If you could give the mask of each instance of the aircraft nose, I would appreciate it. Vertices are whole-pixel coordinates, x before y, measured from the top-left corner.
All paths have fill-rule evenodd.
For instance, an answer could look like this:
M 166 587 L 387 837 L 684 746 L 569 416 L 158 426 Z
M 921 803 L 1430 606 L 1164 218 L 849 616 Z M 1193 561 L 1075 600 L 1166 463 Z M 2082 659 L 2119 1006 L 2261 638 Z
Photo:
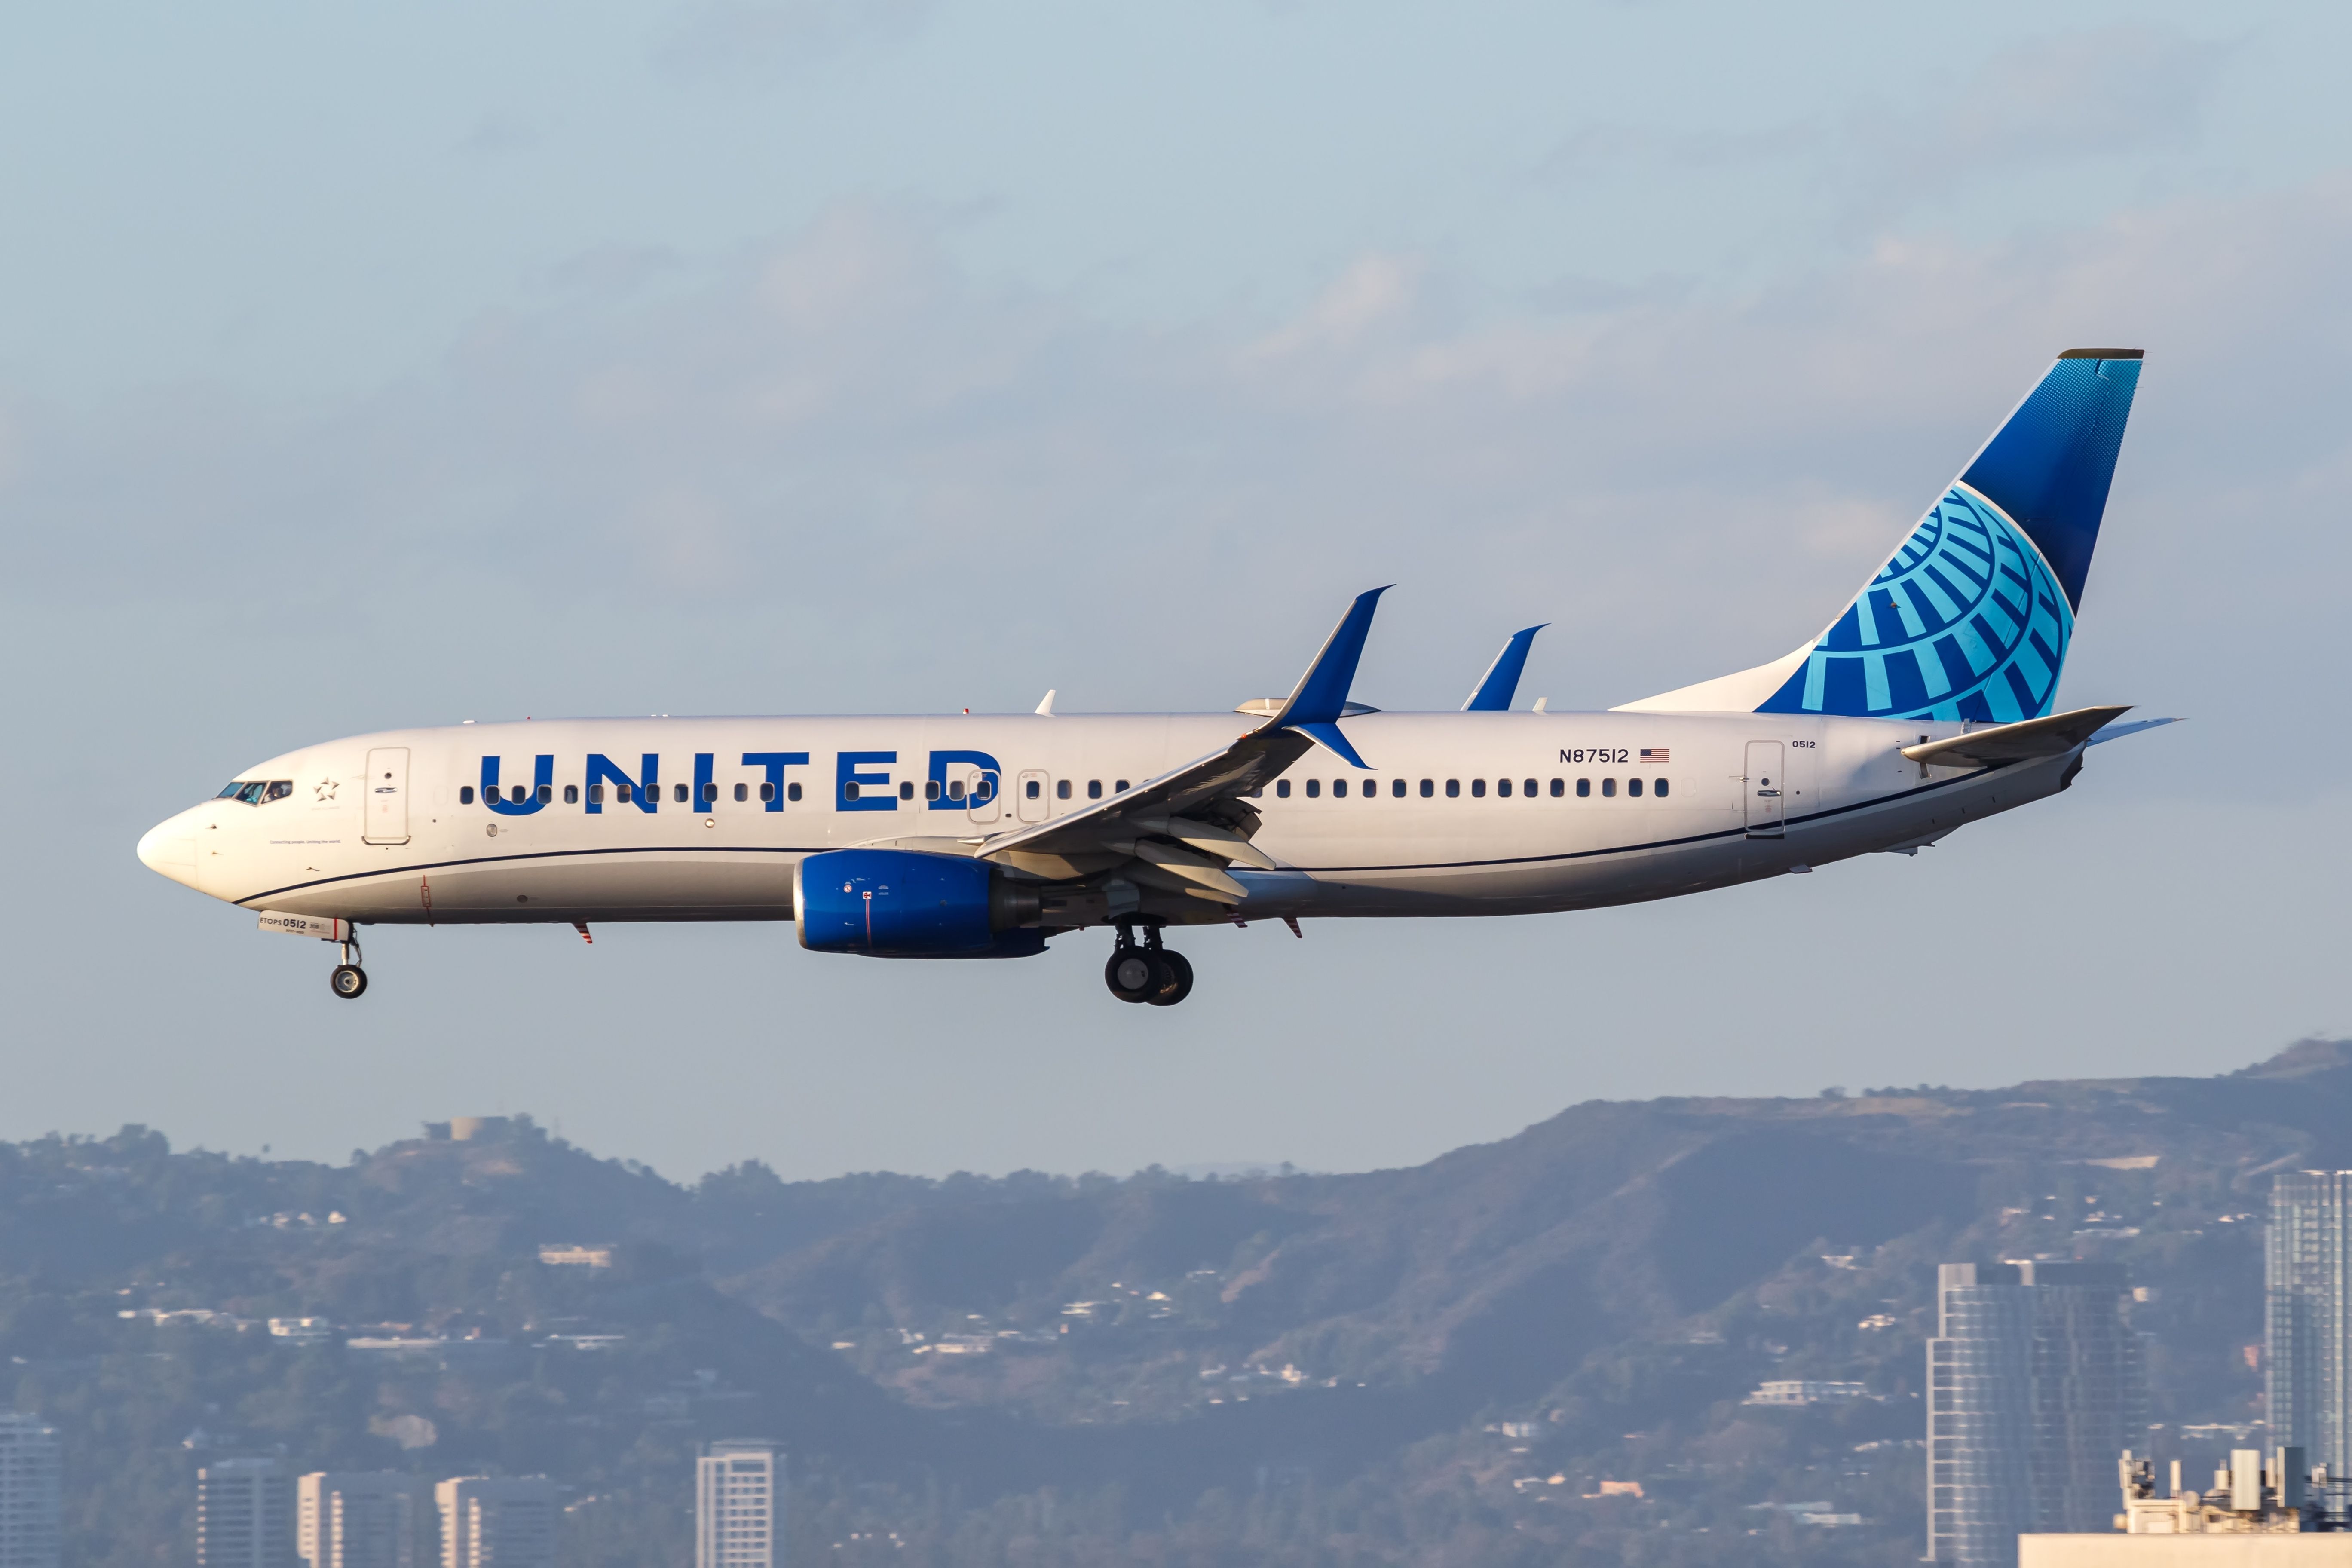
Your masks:
M 183 814 L 152 827 L 137 843 L 137 856 L 150 869 L 185 885 L 196 885 L 196 859 L 193 826 Z

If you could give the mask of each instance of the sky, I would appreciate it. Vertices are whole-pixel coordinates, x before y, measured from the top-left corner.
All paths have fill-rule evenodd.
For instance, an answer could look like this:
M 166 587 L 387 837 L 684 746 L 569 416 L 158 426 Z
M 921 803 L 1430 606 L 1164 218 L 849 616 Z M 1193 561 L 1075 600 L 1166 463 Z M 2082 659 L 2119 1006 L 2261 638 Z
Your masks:
M 2341 957 L 2349 763 L 2341 686 L 2352 243 L 2352 10 L 2316 5 L 1202 4 L 1118 6 L 906 0 L 189 7 L 102 1 L 0 16 L 0 726 L 20 802 L 0 918 L 0 1138 L 152 1124 L 182 1144 L 338 1159 L 454 1114 L 527 1111 L 585 1146 L 684 1178 L 751 1158 L 792 1176 L 1277 1162 L 1343 1171 L 1415 1163 L 1589 1100 L 2234 1069 L 2305 1035 L 2352 1032 Z M 1215 710 L 1288 687 L 1353 593 L 1391 581 L 1355 691 L 1382 708 L 1453 708 L 1512 628 L 1545 620 L 1521 695 L 1601 708 L 1774 658 L 1820 629 L 2062 348 L 2136 345 L 2148 356 L 2060 700 L 2129 702 L 2191 722 L 2097 749 L 2073 791 L 1931 847 L 1661 905 L 1511 921 L 1315 922 L 1188 937 L 1201 984 L 1181 1009 L 1121 1007 L 1100 987 L 1101 932 L 1016 964 L 892 964 L 808 954 L 779 926 L 377 931 L 361 1004 L 331 996 L 321 954 L 142 868 L 138 835 L 269 754 L 373 729 L 553 713 L 1027 710 Z

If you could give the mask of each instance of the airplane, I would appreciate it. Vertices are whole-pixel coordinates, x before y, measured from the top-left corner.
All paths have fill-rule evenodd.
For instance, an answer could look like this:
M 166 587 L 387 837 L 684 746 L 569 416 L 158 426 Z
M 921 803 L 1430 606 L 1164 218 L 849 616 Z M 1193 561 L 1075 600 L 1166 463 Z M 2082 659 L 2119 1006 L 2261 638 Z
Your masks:
M 2119 721 L 2127 706 L 2053 707 L 2142 361 L 2138 349 L 2074 349 L 2063 353 L 1827 628 L 1774 661 L 1598 712 L 1510 710 L 1536 626 L 1514 635 L 1459 712 L 1385 712 L 1349 698 L 1381 587 L 1358 595 L 1286 697 L 1245 702 L 1233 714 L 1061 715 L 1052 693 L 1029 715 L 529 720 L 385 731 L 302 747 L 242 771 L 216 797 L 171 816 L 139 840 L 140 859 L 163 876 L 257 914 L 260 928 L 336 943 L 333 994 L 356 999 L 367 989 L 357 929 L 374 925 L 573 924 L 616 921 L 791 921 L 809 951 L 905 959 L 1017 959 L 1070 933 L 1108 928 L 1105 985 L 1121 1003 L 1175 1005 L 1193 989 L 1192 964 L 1163 940 L 1170 929 L 1311 919 L 1495 916 L 1594 909 L 1745 884 L 1878 851 L 1914 855 L 1967 824 L 2055 795 L 2074 784 L 2090 745 L 2174 721 Z

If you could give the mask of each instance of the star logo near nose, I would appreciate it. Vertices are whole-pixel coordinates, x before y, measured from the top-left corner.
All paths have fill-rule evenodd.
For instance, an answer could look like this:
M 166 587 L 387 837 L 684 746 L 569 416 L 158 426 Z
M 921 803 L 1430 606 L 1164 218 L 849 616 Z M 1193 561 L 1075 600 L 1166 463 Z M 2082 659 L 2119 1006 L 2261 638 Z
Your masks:
M 316 801 L 321 804 L 334 802 L 339 785 L 337 781 L 328 779 L 320 781 L 314 787 L 314 796 Z

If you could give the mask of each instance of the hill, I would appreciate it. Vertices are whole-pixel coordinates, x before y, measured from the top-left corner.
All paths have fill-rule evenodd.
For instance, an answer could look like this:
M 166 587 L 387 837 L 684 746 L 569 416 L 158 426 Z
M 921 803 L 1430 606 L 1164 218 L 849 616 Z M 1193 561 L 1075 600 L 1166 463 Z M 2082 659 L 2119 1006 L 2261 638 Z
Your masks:
M 2157 1390 L 2158 1448 L 2204 1462 L 2212 1427 L 2259 1417 L 2260 1216 L 2271 1172 L 2352 1162 L 2352 1045 L 2314 1040 L 2221 1078 L 2036 1081 L 1993 1092 L 1924 1087 L 1805 1100 L 1685 1099 L 1577 1105 L 1513 1137 L 1401 1171 L 1197 1181 L 1169 1174 L 915 1178 L 877 1173 L 790 1184 L 751 1163 L 684 1185 L 553 1139 L 526 1119 L 445 1129 L 332 1165 L 178 1152 L 148 1129 L 0 1146 L 0 1402 L 37 1410 L 67 1431 L 75 1561 L 165 1563 L 189 1557 L 188 1473 L 210 1453 L 282 1450 L 298 1466 L 551 1473 L 570 1488 L 569 1562 L 685 1563 L 687 1477 L 697 1441 L 756 1432 L 792 1447 L 802 1560 L 1494 1562 L 1912 1561 L 1919 1534 L 1918 1379 L 1937 1261 L 2027 1256 L 2098 1257 L 2130 1266 Z M 1788 1410 L 1740 1403 L 1765 1378 L 1862 1383 L 1867 1398 Z

